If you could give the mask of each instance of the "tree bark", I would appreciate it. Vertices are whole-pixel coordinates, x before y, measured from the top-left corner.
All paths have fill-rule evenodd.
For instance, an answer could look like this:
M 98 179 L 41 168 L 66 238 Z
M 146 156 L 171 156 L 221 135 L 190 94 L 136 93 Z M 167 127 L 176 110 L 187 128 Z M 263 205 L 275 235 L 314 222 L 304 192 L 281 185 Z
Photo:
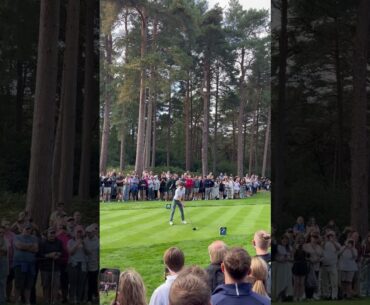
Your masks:
M 190 123 L 190 101 L 189 97 L 190 85 L 190 78 L 189 80 L 190 75 L 190 71 L 188 71 L 188 77 L 186 81 L 186 89 L 184 105 L 184 116 L 185 120 L 184 124 L 185 130 L 185 167 L 186 171 L 190 171 L 190 162 L 191 154 Z
M 288 0 L 281 0 L 281 20 L 279 38 L 279 68 L 278 81 L 275 80 L 272 96 L 272 131 L 274 131 L 272 157 L 273 182 L 274 186 L 272 192 L 272 205 L 273 225 L 277 225 L 276 221 L 280 221 L 285 198 L 285 160 L 284 155 L 286 136 L 285 131 L 286 125 L 285 120 L 286 107 L 285 102 L 286 80 L 286 72 L 287 52 L 288 42 L 287 29 L 288 17 L 287 19 L 288 4 Z
M 352 118 L 351 141 L 351 224 L 360 234 L 364 238 L 368 231 L 368 155 L 367 120 L 367 94 L 366 90 L 368 49 L 369 39 L 370 2 L 366 0 L 361 0 L 358 10 L 358 17 L 355 37 L 353 65 L 353 91 Z
M 168 113 L 167 138 L 166 144 L 167 142 L 166 149 L 166 161 L 167 167 L 170 167 L 170 156 L 171 138 L 171 114 L 172 110 L 171 95 L 171 82 L 169 88 L 168 101 L 169 99 Z
M 51 210 L 51 188 L 50 179 L 52 173 L 53 144 L 55 121 L 55 99 L 57 79 L 58 43 L 60 1 L 57 0 L 53 1 L 41 0 L 38 50 L 37 68 L 35 98 L 32 132 L 31 155 L 27 194 L 26 205 L 26 209 L 40 228 L 44 228 L 48 225 L 48 220 Z
M 263 178 L 264 177 L 266 176 L 267 160 L 268 152 L 270 142 L 270 138 L 271 120 L 271 107 L 269 107 L 268 114 L 268 118 L 265 136 L 264 148 L 263 161 L 262 166 L 262 170 L 261 174 Z
M 220 74 L 219 67 L 217 64 L 216 71 L 216 83 L 215 102 L 215 112 L 214 131 L 213 151 L 213 173 L 216 173 L 217 155 L 217 147 L 218 141 L 217 143 L 218 137 L 218 111 L 219 91 L 219 78 Z
M 156 164 L 155 162 L 156 154 L 156 117 L 157 119 L 156 113 L 157 95 L 156 91 L 154 94 L 153 105 L 153 110 L 152 129 L 153 133 L 152 138 L 152 149 L 151 164 L 151 168 L 155 168 Z
M 240 104 L 239 109 L 237 128 L 238 128 L 237 143 L 237 175 L 240 177 L 244 176 L 244 139 L 243 134 L 244 112 L 246 104 L 245 97 L 246 99 L 246 90 L 244 82 L 245 76 L 245 69 L 244 65 L 245 57 L 245 50 L 246 49 L 242 48 L 241 55 L 241 62 L 240 66 L 241 74 L 239 81 Z
M 208 175 L 208 152 L 209 130 L 209 105 L 210 97 L 211 77 L 210 64 L 208 59 L 205 59 L 205 63 L 203 69 L 203 86 L 202 91 L 203 105 L 203 117 L 202 140 L 202 148 L 201 152 L 202 166 L 202 175 L 204 176 Z M 203 92 L 204 90 L 207 92 Z
M 110 89 L 112 78 L 109 67 L 111 66 L 112 62 L 112 38 L 111 34 L 108 34 L 105 39 L 106 57 L 106 63 L 108 68 L 105 77 L 104 102 L 105 100 L 104 109 L 103 126 L 102 135 L 100 157 L 100 164 L 99 168 L 101 173 L 105 173 L 106 172 L 108 153 L 109 138 L 110 132 L 110 120 L 111 104 Z
M 125 128 L 122 128 L 120 138 L 120 169 L 122 172 L 125 168 L 125 153 L 126 133 L 124 129 Z
M 21 133 L 23 124 L 23 103 L 24 98 L 25 76 L 26 72 L 25 70 L 25 66 L 23 62 L 21 61 L 17 61 L 17 85 L 16 106 L 16 131 L 19 135 Z
M 63 124 L 61 158 L 61 166 L 59 186 L 59 200 L 68 206 L 71 202 L 73 195 L 74 159 L 76 114 L 76 97 L 77 75 L 77 68 L 79 40 L 80 0 L 69 0 L 67 10 L 66 33 L 66 46 L 64 58 L 64 65 L 62 87 L 62 97 L 61 101 L 63 105 L 63 110 L 62 114 L 63 118 Z
M 92 110 L 91 108 L 94 103 L 93 98 L 94 100 L 93 90 L 94 74 L 94 1 L 89 0 L 85 2 L 86 6 L 85 47 L 85 64 L 84 87 L 84 92 L 85 94 L 84 99 L 82 121 L 82 131 L 81 154 L 79 184 L 79 198 L 82 200 L 87 200 L 90 196 L 90 174 L 91 164 L 92 142 Z
M 141 66 L 140 81 L 140 93 L 139 110 L 138 125 L 137 140 L 136 151 L 135 170 L 138 175 L 141 175 L 143 170 L 144 164 L 144 149 L 145 115 L 145 68 Z M 141 59 L 143 60 L 146 54 L 147 38 L 147 14 L 146 9 L 147 8 L 143 7 L 137 10 L 141 17 Z
M 152 102 L 152 92 L 149 91 L 148 98 L 148 103 L 146 121 L 145 143 L 144 153 L 145 151 L 144 160 L 144 169 L 148 169 L 150 165 L 151 149 L 152 128 L 153 105 Z

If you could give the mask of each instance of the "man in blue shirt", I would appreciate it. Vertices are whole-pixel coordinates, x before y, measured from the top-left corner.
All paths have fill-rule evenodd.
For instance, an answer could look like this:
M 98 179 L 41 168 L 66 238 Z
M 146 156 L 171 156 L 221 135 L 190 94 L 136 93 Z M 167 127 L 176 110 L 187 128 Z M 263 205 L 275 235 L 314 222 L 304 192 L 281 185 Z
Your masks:
M 271 304 L 271 300 L 252 291 L 252 285 L 246 282 L 246 278 L 250 271 L 251 258 L 247 252 L 243 248 L 235 247 L 228 250 L 221 265 L 221 268 L 225 275 L 225 285 L 219 285 L 214 291 L 211 298 L 212 305 L 269 305 Z

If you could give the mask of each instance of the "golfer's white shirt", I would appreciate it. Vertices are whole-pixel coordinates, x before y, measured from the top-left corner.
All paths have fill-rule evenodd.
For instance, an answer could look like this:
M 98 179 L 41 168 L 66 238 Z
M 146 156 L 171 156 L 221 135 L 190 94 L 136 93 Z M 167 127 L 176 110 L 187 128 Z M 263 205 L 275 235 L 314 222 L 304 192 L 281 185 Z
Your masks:
M 170 289 L 174 281 L 177 277 L 177 275 L 170 275 L 166 277 L 166 282 L 157 288 L 153 293 L 151 297 L 149 305 L 169 305 L 169 295 Z
M 181 200 L 181 199 L 185 194 L 185 189 L 183 186 L 181 190 L 179 187 L 178 187 L 175 192 L 174 199 L 175 200 Z

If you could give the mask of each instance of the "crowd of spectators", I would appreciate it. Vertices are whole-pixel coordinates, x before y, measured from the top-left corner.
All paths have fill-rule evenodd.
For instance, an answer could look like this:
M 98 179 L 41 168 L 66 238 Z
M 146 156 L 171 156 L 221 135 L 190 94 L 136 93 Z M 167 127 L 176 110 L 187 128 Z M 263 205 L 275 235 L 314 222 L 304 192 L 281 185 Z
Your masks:
M 42 303 L 47 304 L 63 303 L 76 304 L 83 302 L 98 302 L 97 280 L 99 268 L 99 229 L 97 224 L 86 225 L 79 211 L 68 214 L 64 209 L 64 203 L 59 203 L 50 216 L 48 229 L 42 230 L 36 225 L 27 211 L 20 212 L 17 220 L 13 223 L 5 218 L 1 220 L 0 231 L 0 305 L 11 303 L 22 304 L 32 304 L 41 303 L 38 297 L 42 295 Z
M 283 235 L 276 239 L 273 233 L 272 246 L 272 259 L 273 273 L 272 300 L 287 300 L 302 301 L 306 299 L 322 300 L 350 299 L 370 296 L 370 232 L 362 238 L 357 231 L 348 226 L 341 230 L 332 218 L 323 228 L 318 225 L 312 216 L 306 224 L 301 215 L 292 227 L 287 229 Z
M 181 175 L 175 173 L 165 172 L 157 175 L 150 171 L 146 171 L 140 176 L 133 171 L 131 174 L 125 175 L 113 171 L 106 174 L 100 174 L 100 199 L 105 202 L 116 201 L 150 201 L 154 200 L 171 201 L 175 193 L 177 181 L 182 181 L 186 187 L 185 200 L 196 200 L 233 199 L 246 198 L 256 194 L 258 190 L 270 190 L 271 182 L 268 178 L 255 175 L 247 175 L 244 177 L 233 176 L 220 173 L 217 177 L 211 173 L 204 177 L 191 174 L 187 172 Z
M 163 260 L 165 267 L 165 282 L 154 290 L 151 296 L 149 305 L 238 305 L 246 304 L 257 305 L 265 305 L 272 304 L 269 295 L 271 255 L 269 251 L 271 239 L 271 235 L 264 231 L 259 231 L 254 234 L 253 245 L 256 250 L 256 255 L 252 258 L 243 247 L 229 247 L 222 241 L 218 240 L 211 243 L 208 248 L 210 263 L 205 269 L 195 265 L 185 266 L 185 256 L 182 250 L 177 247 L 172 247 L 166 250 L 163 256 Z M 139 273 L 132 269 L 128 269 L 121 273 L 119 281 L 117 299 L 116 304 L 125 305 L 147 305 L 146 298 L 146 289 L 142 278 Z

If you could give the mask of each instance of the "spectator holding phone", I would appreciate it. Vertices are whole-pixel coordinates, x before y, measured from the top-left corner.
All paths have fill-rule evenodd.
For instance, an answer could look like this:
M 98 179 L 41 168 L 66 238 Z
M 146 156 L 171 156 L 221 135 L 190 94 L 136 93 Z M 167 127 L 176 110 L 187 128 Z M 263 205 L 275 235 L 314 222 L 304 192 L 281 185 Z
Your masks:
M 84 241 L 84 231 L 82 226 L 75 226 L 75 234 L 74 238 L 68 241 L 67 247 L 69 255 L 68 270 L 68 276 L 70 285 L 69 294 L 69 302 L 78 303 L 82 301 L 82 299 L 87 269 L 87 250 Z
M 354 246 L 354 240 L 350 239 L 345 242 L 345 245 L 341 249 L 339 253 L 339 269 L 341 273 L 341 279 L 343 294 L 343 298 L 352 299 L 352 283 L 354 275 L 358 268 L 356 261 L 358 255 L 357 250 Z

